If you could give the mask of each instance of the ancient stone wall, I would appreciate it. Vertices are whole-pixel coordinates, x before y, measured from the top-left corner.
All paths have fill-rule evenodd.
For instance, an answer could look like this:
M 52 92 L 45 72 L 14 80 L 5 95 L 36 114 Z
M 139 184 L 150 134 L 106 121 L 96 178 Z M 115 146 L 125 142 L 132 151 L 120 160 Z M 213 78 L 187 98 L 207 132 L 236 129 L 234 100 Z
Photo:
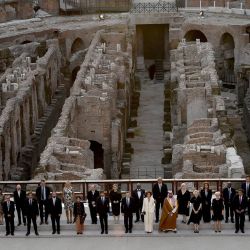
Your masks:
M 244 169 L 241 158 L 237 155 L 236 151 L 232 152 L 233 148 L 233 144 L 228 131 L 229 125 L 227 121 L 224 101 L 220 95 L 220 90 L 218 84 L 218 77 L 215 69 L 214 54 L 211 44 L 207 43 L 202 43 L 198 40 L 192 43 L 187 43 L 184 39 L 176 50 L 171 51 L 171 79 L 172 83 L 171 118 L 173 128 L 172 133 L 172 142 L 173 150 L 172 155 L 173 171 L 176 177 L 189 178 L 241 177 L 244 173 Z M 232 158 L 228 152 L 234 153 Z M 182 136 L 182 141 L 179 140 Z
M 15 58 L 11 67 L 7 69 L 0 79 L 1 106 L 0 127 L 1 148 L 0 153 L 0 179 L 19 179 L 23 177 L 30 177 L 32 168 L 32 164 L 36 161 L 32 154 L 32 143 L 36 131 L 36 127 L 46 110 L 51 104 L 52 98 L 61 80 L 60 72 L 61 58 L 57 40 L 47 40 L 47 48 L 44 49 L 42 57 L 37 59 L 40 44 L 37 43 L 9 48 Z
M 129 114 L 131 83 L 130 78 L 133 74 L 132 61 L 132 46 L 130 42 L 128 31 L 125 29 L 122 34 L 115 31 L 106 32 L 103 30 L 99 30 L 94 37 L 89 47 L 72 88 L 70 97 L 65 102 L 61 115 L 45 150 L 41 155 L 40 166 L 37 170 L 36 178 L 63 179 L 67 178 L 70 179 L 82 178 L 99 179 L 104 177 L 102 166 L 104 169 L 104 173 L 107 177 L 118 178 L 120 172 L 123 150 L 124 138 L 128 120 Z M 90 150 L 92 142 L 98 143 L 103 148 L 103 164 L 96 164 L 95 158 L 97 157 L 95 150 Z M 70 171 L 65 166 L 71 166 Z M 57 155 L 65 155 L 61 158 Z M 79 146 L 79 143 L 85 146 Z

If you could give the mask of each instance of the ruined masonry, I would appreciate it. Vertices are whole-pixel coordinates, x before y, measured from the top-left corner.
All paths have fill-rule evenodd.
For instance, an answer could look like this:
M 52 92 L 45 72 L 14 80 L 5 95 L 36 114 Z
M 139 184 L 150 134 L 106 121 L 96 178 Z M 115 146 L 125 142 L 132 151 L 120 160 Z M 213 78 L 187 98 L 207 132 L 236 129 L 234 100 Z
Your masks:
M 194 43 L 187 43 L 184 39 L 176 50 L 171 51 L 171 75 L 172 91 L 171 116 L 173 125 L 172 136 L 172 142 L 173 152 L 172 156 L 173 170 L 176 178 L 213 178 L 223 177 L 236 178 L 244 175 L 244 169 L 241 157 L 238 156 L 229 133 L 224 133 L 223 130 L 228 125 L 224 101 L 220 94 L 217 75 L 215 68 L 214 52 L 210 43 L 202 43 L 198 40 Z

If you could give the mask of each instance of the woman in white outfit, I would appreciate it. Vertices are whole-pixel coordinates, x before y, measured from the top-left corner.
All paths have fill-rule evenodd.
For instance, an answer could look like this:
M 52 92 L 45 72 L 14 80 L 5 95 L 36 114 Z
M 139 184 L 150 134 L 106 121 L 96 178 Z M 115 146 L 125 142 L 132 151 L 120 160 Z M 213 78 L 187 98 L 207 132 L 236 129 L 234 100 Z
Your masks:
M 153 223 L 155 208 L 155 202 L 150 191 L 149 190 L 146 194 L 146 196 L 143 201 L 142 213 L 144 214 L 144 220 L 145 232 L 150 233 L 152 233 L 153 229 Z

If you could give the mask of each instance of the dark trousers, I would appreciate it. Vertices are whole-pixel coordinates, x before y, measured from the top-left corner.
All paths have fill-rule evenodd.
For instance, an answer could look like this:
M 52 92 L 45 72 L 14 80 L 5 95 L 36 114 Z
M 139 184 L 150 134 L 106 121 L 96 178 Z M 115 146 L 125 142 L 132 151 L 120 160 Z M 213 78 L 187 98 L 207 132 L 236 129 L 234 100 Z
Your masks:
M 132 230 L 133 224 L 133 214 L 131 213 L 124 213 L 124 225 L 126 230 Z
M 159 212 L 160 208 L 162 208 L 163 207 L 164 199 L 162 200 L 156 200 L 156 205 L 155 209 L 156 221 L 159 221 Z
M 248 200 L 248 212 L 249 222 L 250 220 L 250 200 Z
M 245 214 L 246 213 L 240 213 L 240 214 L 235 212 L 235 229 L 237 230 L 241 229 L 239 230 L 244 230 Z
M 108 230 L 108 215 L 106 214 L 99 214 L 99 216 L 101 227 L 102 232 L 104 232 L 104 228 L 106 233 Z
M 42 200 L 40 201 L 39 202 L 39 206 L 40 218 L 41 222 L 43 222 L 44 212 L 43 212 L 45 209 L 45 222 L 49 221 L 48 220 L 48 201 L 46 200 Z
M 31 220 L 32 221 L 35 233 L 37 232 L 37 229 L 36 216 L 32 216 L 31 218 L 31 216 L 27 216 L 27 233 L 30 233 L 31 224 Z
M 19 206 L 21 205 L 16 204 L 16 208 L 18 217 L 18 221 L 20 225 L 22 222 L 23 219 L 23 221 L 24 225 L 26 223 L 26 219 L 24 215 L 23 207 Z M 22 220 L 21 219 L 22 216 Z
M 14 217 L 9 217 L 5 216 L 6 229 L 6 233 L 9 234 L 11 233 L 12 235 L 14 232 Z
M 234 213 L 233 208 L 231 203 L 226 203 L 225 201 L 225 220 L 227 221 L 230 216 L 231 220 L 235 219 L 234 218 Z
M 144 222 L 144 216 L 142 214 L 142 205 L 144 204 L 140 203 L 142 204 L 138 204 L 136 208 L 136 212 L 135 210 L 136 214 L 136 221 L 139 221 L 141 217 L 142 222 L 143 220 Z
M 60 216 L 56 215 L 51 215 L 52 227 L 53 232 L 60 232 Z
M 93 224 L 96 224 L 97 222 L 97 214 L 96 207 L 94 207 L 90 205 L 89 207 L 90 211 L 91 219 Z

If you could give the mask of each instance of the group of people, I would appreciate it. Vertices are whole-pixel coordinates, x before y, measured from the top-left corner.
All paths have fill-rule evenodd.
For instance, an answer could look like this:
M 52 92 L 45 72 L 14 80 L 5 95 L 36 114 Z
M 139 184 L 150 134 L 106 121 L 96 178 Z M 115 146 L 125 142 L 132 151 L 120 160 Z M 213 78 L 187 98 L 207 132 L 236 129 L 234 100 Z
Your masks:
M 225 211 L 225 222 L 235 222 L 235 233 L 244 232 L 245 213 L 248 211 L 250 222 L 250 177 L 248 176 L 240 189 L 236 192 L 229 182 L 222 192 L 215 192 L 215 198 L 212 199 L 212 191 L 209 187 L 209 183 L 205 182 L 203 188 L 199 191 L 194 189 L 192 197 L 185 183 L 182 184 L 175 197 L 172 191 L 169 191 L 167 186 L 159 176 L 153 187 L 152 192 L 143 190 L 138 182 L 135 190 L 131 192 L 127 191 L 124 198 L 118 188 L 115 184 L 107 197 L 104 191 L 98 191 L 95 185 L 91 185 L 87 197 L 91 220 L 92 224 L 97 224 L 97 216 L 99 216 L 101 230 L 101 234 L 108 234 L 108 215 L 112 213 L 115 224 L 119 223 L 121 213 L 124 219 L 125 233 L 132 233 L 133 224 L 140 221 L 144 222 L 145 233 L 153 233 L 154 218 L 155 216 L 155 223 L 159 223 L 159 231 L 169 232 L 167 231 L 177 232 L 177 219 L 178 215 L 182 215 L 182 223 L 189 224 L 194 223 L 194 233 L 199 233 L 199 225 L 202 218 L 204 223 L 208 223 L 213 219 L 215 232 L 221 232 L 221 222 L 224 218 L 224 209 Z M 44 223 L 48 225 L 48 219 L 50 214 L 52 227 L 52 234 L 60 234 L 60 220 L 62 212 L 62 204 L 63 202 L 68 224 L 75 223 L 77 234 L 82 234 L 84 229 L 84 222 L 87 215 L 85 211 L 84 204 L 80 196 L 75 197 L 74 192 L 70 182 L 66 182 L 62 193 L 62 199 L 58 198 L 56 192 L 51 190 L 46 184 L 44 180 L 42 180 L 36 190 L 36 200 L 33 196 L 33 192 L 29 192 L 26 198 L 26 192 L 18 184 L 13 194 L 14 201 L 11 201 L 9 194 L 4 196 L 0 188 L 0 224 L 3 224 L 3 217 L 5 218 L 6 230 L 6 237 L 10 234 L 14 235 L 15 226 L 14 224 L 15 210 L 17 211 L 18 219 L 18 226 L 22 224 L 27 225 L 27 231 L 26 236 L 30 235 L 31 223 L 33 223 L 35 234 L 39 236 L 36 219 L 40 214 L 40 225 Z M 136 217 L 134 222 L 133 220 L 134 213 Z

